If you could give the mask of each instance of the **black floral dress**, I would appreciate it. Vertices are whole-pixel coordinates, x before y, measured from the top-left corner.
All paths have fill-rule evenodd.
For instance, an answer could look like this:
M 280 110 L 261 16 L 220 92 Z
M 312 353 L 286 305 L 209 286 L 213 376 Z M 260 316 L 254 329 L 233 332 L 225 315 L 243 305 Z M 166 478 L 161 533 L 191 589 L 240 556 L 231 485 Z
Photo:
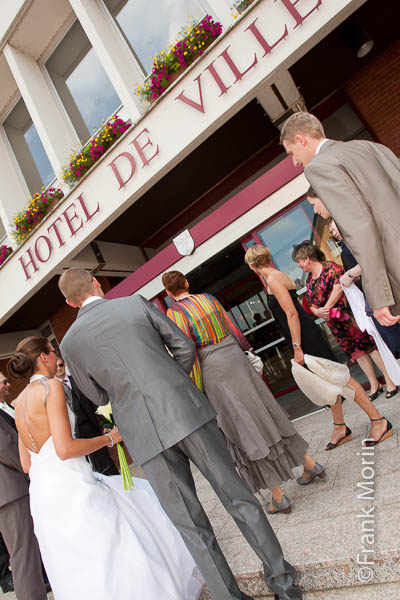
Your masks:
M 353 361 L 359 357 L 376 349 L 373 338 L 359 329 L 345 297 L 344 292 L 330 312 L 330 318 L 325 321 L 340 345 Z M 322 270 L 319 278 L 313 279 L 311 272 L 308 276 L 306 284 L 307 288 L 307 299 L 310 305 L 319 308 L 325 306 L 332 292 L 334 285 L 339 282 L 340 277 L 344 274 L 343 268 L 334 262 L 327 261 L 322 264 Z

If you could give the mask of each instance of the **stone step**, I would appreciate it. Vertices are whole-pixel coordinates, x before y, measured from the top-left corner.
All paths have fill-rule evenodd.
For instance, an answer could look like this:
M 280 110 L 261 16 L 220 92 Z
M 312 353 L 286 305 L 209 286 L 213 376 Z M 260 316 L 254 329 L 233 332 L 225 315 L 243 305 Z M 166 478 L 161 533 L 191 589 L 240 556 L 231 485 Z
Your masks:
M 304 600 L 400 600 L 400 585 L 397 583 L 388 583 L 390 584 L 367 585 L 352 587 L 348 587 L 340 589 L 333 589 L 321 591 L 305 592 L 303 596 Z M 265 596 L 260 596 L 254 600 L 269 600 L 274 596 L 270 595 Z

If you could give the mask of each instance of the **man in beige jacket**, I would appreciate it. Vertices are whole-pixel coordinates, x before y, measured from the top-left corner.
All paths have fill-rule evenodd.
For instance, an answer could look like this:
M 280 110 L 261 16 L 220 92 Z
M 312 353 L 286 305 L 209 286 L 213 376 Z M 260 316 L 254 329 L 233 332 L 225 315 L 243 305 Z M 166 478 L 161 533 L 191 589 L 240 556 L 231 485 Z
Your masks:
M 367 141 L 355 140 L 347 142 L 328 140 L 325 136 L 322 124 L 315 116 L 304 112 L 294 113 L 285 123 L 281 133 L 281 142 L 296 166 L 305 166 L 305 176 L 334 219 L 347 245 L 362 268 L 363 286 L 368 302 L 373 309 L 375 318 L 383 325 L 392 325 L 400 321 L 400 262 L 398 256 L 400 244 L 400 163 L 396 156 L 383 145 Z

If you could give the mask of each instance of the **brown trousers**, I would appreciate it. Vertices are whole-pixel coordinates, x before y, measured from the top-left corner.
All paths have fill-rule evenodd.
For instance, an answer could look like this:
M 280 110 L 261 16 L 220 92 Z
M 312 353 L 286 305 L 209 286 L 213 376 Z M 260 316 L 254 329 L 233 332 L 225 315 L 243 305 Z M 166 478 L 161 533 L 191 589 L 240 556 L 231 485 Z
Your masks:
M 32 517 L 30 511 L 29 494 L 0 507 L 0 530 L 9 553 L 15 591 L 18 600 L 46 600 L 47 596 L 42 575 L 41 562 L 38 543 L 34 533 Z

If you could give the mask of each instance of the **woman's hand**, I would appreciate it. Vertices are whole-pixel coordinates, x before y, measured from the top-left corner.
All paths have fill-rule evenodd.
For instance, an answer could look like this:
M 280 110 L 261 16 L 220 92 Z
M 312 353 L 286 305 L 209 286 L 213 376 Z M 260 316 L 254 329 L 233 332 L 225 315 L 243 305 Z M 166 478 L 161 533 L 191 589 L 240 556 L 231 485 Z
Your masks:
M 314 307 L 311 307 L 313 314 L 319 318 L 322 318 L 326 320 L 329 319 L 329 312 L 330 312 L 329 308 L 322 307 L 318 308 Z
M 109 432 L 107 436 L 111 436 L 112 439 L 114 443 L 114 445 L 118 443 L 122 442 L 122 437 L 117 427 L 113 427 Z
M 303 365 L 305 361 L 304 360 L 304 354 L 301 348 L 302 347 L 297 346 L 295 347 L 294 348 L 294 358 L 295 362 L 301 365 Z
M 354 277 L 351 275 L 349 275 L 349 271 L 346 271 L 340 278 L 340 284 L 344 287 L 349 287 L 353 284 L 354 280 Z

